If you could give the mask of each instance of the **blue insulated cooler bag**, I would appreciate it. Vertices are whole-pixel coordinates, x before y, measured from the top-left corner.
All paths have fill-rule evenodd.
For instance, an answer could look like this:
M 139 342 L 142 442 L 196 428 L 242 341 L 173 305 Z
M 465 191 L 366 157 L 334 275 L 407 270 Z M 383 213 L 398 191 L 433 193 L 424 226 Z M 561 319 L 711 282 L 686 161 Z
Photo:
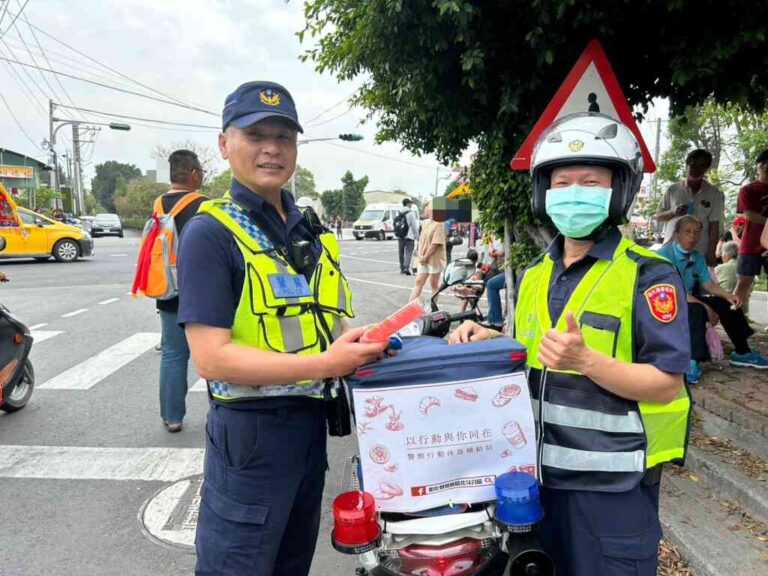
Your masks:
M 451 345 L 444 339 L 429 336 L 403 337 L 403 348 L 396 355 L 359 368 L 354 374 L 345 378 L 348 387 L 352 396 L 356 387 L 426 384 L 487 377 L 523 371 L 527 356 L 524 346 L 515 340 L 507 337 L 501 337 L 482 341 Z

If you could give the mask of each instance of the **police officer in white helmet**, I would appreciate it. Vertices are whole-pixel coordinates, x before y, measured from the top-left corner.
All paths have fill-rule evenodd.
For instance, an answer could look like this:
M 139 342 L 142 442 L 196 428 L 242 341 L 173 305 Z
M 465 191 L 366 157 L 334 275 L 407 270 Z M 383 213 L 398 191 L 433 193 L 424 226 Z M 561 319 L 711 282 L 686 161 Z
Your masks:
M 536 218 L 557 228 L 560 235 L 521 273 L 516 292 L 515 335 L 528 349 L 529 382 L 537 425 L 538 475 L 546 515 L 541 528 L 542 544 L 555 560 L 557 573 L 572 576 L 655 576 L 661 531 L 658 515 L 659 483 L 664 462 L 684 460 L 691 403 L 684 381 L 690 355 L 685 294 L 679 275 L 668 261 L 622 237 L 617 227 L 625 223 L 641 182 L 643 166 L 639 142 L 627 127 L 600 112 L 568 115 L 554 122 L 539 138 L 532 157 L 532 208 Z M 472 323 L 465 323 L 450 337 L 453 343 L 493 337 L 495 333 Z

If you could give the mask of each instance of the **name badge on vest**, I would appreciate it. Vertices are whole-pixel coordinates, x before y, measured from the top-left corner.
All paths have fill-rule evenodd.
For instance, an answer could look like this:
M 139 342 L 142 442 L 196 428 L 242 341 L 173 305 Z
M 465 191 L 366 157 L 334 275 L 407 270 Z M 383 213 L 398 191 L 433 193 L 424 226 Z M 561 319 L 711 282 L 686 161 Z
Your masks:
M 270 274 L 268 278 L 274 295 L 279 298 L 297 298 L 311 296 L 311 292 L 307 280 L 303 275 L 281 274 Z

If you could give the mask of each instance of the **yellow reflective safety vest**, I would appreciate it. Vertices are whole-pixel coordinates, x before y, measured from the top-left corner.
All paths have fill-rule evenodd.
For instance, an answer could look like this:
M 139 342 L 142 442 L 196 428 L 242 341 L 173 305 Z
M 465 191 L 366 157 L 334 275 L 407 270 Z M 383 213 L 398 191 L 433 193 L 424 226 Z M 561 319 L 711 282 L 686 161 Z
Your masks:
M 198 212 L 209 214 L 231 232 L 242 254 L 245 266 L 245 276 L 241 295 L 232 327 L 232 342 L 273 352 L 303 354 L 317 354 L 327 349 L 330 344 L 341 332 L 341 317 L 354 317 L 351 292 L 339 265 L 339 246 L 333 234 L 325 232 L 319 236 L 322 249 L 311 278 L 308 282 L 303 274 L 298 273 L 278 249 L 272 243 L 243 208 L 226 197 L 202 203 Z M 310 380 L 278 385 L 246 386 L 215 380 L 207 382 L 211 395 L 220 401 L 228 401 L 279 396 L 307 396 L 323 398 L 324 382 Z
M 552 488 L 614 492 L 626 491 L 639 483 L 647 469 L 668 461 L 682 461 L 686 453 L 691 404 L 687 386 L 683 386 L 677 398 L 668 404 L 638 402 L 620 397 L 599 386 L 586 376 L 572 371 L 557 371 L 543 367 L 537 358 L 541 337 L 554 325 L 560 332 L 566 329 L 565 312 L 572 311 L 588 347 L 624 362 L 634 363 L 633 319 L 636 285 L 641 264 L 651 259 L 666 262 L 663 258 L 622 238 L 610 261 L 600 260 L 594 263 L 572 293 L 559 319 L 553 324 L 549 314 L 548 295 L 554 263 L 547 253 L 526 270 L 520 287 L 515 315 L 516 338 L 528 348 L 529 380 L 537 425 L 539 481 Z

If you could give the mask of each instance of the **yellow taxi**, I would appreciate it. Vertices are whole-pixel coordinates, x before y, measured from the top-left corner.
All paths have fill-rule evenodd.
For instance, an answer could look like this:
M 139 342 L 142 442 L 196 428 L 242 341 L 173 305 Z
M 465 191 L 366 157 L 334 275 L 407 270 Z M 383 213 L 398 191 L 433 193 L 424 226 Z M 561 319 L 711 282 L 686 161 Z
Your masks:
M 77 227 L 62 223 L 22 207 L 17 207 L 18 215 L 27 234 L 21 234 L 16 231 L 6 231 L 0 227 L 0 236 L 6 240 L 6 249 L 0 253 L 0 258 L 34 258 L 40 261 L 47 261 L 52 255 L 58 262 L 73 262 L 82 257 L 90 257 L 93 252 L 93 241 L 90 235 Z

